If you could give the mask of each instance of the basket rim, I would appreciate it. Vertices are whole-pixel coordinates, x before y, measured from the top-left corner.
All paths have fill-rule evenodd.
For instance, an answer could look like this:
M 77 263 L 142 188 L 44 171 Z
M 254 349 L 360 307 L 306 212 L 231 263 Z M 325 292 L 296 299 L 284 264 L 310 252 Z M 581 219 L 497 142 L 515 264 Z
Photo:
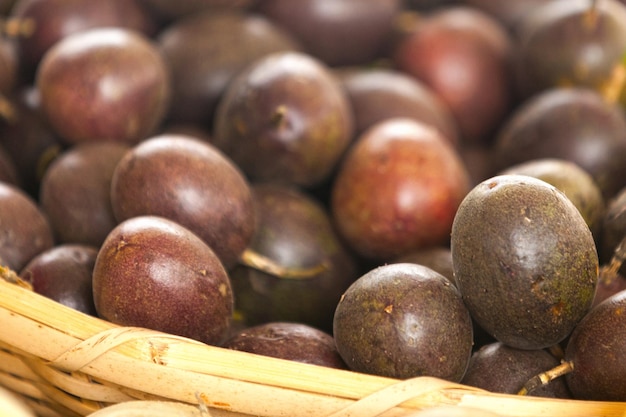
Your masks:
M 0 279 L 0 342 L 12 347 L 14 354 L 39 359 L 43 365 L 73 377 L 87 377 L 100 384 L 108 384 L 123 393 L 129 392 L 168 399 L 246 414 L 273 416 L 282 415 L 294 416 L 294 402 L 287 404 L 293 396 L 302 415 L 331 416 L 365 415 L 351 413 L 350 408 L 368 404 L 366 409 L 388 411 L 396 414 L 435 405 L 456 405 L 480 408 L 512 417 L 571 416 L 626 416 L 626 403 L 541 398 L 494 393 L 431 377 L 421 377 L 401 380 L 274 358 L 212 346 L 187 338 L 147 329 L 120 326 L 69 308 L 19 285 Z M 187 389 L 175 386 L 185 382 L 200 384 L 204 389 Z M 256 395 L 258 403 L 252 406 L 250 399 L 242 400 L 244 396 Z M 32 343 L 39 337 L 45 337 L 50 343 Z M 267 395 L 278 400 L 267 401 Z

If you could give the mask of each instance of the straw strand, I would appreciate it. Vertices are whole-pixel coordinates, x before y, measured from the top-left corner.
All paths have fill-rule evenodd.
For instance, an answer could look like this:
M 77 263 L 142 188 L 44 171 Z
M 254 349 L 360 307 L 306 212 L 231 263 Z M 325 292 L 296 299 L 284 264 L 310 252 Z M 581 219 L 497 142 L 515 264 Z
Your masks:
M 142 328 L 132 327 L 116 327 L 100 332 L 77 344 L 50 362 L 50 364 L 60 369 L 70 372 L 80 370 L 99 357 L 121 345 L 136 340 L 153 338 L 168 339 L 200 344 L 200 342 L 183 337 L 154 331 Z M 159 363 L 159 349 L 154 347 L 154 343 L 149 345 L 154 348 L 150 351 L 151 360 L 156 363 Z

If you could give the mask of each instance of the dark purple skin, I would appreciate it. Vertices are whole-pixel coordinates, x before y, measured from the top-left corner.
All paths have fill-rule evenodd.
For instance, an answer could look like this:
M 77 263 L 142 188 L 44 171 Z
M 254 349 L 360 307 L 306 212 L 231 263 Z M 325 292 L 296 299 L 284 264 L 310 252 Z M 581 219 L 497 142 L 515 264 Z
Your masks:
M 422 12 L 427 12 L 440 9 L 441 7 L 445 7 L 457 4 L 459 0 L 406 0 L 405 2 L 408 9 L 417 11 Z
M 14 164 L 20 179 L 20 187 L 33 198 L 38 199 L 40 182 L 49 162 L 61 152 L 63 146 L 58 136 L 51 128 L 39 110 L 39 93 L 36 88 L 29 86 L 20 89 L 11 96 L 11 102 L 15 109 L 16 117 L 9 123 L 0 122 L 0 143 L 4 148 Z
M 54 239 L 52 229 L 47 219 L 40 208 L 33 199 L 20 189 L 12 185 L 0 182 L 0 265 L 7 267 L 17 272 L 22 268 L 35 256 L 54 245 Z
M 76 244 L 62 244 L 53 247 L 41 253 L 31 260 L 20 272 L 20 277 L 31 284 L 35 292 L 54 300 L 61 304 L 92 316 L 97 316 L 94 304 L 92 285 L 92 273 L 98 251 L 98 247 Z
M 597 285 L 595 296 L 592 304 L 592 308 L 606 299 L 615 294 L 626 289 L 626 278 L 620 273 L 613 274 L 609 269 L 607 265 L 604 265 L 601 269 Z
M 472 7 L 474 7 L 492 16 L 504 25 L 510 32 L 514 33 L 520 21 L 531 11 L 545 3 L 552 0 L 509 0 L 505 1 L 497 0 L 464 0 L 464 3 Z
M 15 2 L 9 16 L 20 19 L 31 19 L 35 22 L 33 33 L 26 36 L 16 36 L 21 65 L 26 73 L 33 74 L 41 58 L 52 45 L 64 37 L 77 32 L 99 27 L 123 27 L 138 31 L 148 36 L 152 36 L 157 30 L 156 22 L 146 9 L 135 0 L 104 0 L 100 1 L 60 0 L 20 0 Z
M 251 190 L 247 180 L 235 164 L 212 145 L 197 138 L 181 135 L 159 135 L 147 139 L 125 154 L 116 167 L 113 175 L 111 189 L 111 200 L 115 219 L 121 221 L 140 215 L 158 215 L 175 221 L 186 227 L 203 239 L 215 252 L 228 270 L 235 265 L 243 251 L 248 245 L 254 231 L 254 216 Z
M 327 210 L 315 200 L 297 188 L 275 183 L 263 183 L 252 186 L 257 225 L 255 234 L 248 246 L 251 250 L 272 260 L 283 267 L 297 269 L 324 268 L 314 274 L 302 279 L 285 278 L 274 275 L 241 264 L 229 271 L 236 298 L 236 307 L 244 322 L 250 326 L 272 321 L 300 322 L 331 333 L 334 310 L 342 294 L 359 275 L 357 261 L 342 243 L 332 225 Z
M 288 50 L 299 50 L 300 46 L 288 33 L 262 15 L 238 12 L 233 10 L 218 12 L 210 10 L 189 15 L 173 22 L 159 34 L 156 40 L 171 69 L 173 94 L 168 119 L 174 123 L 191 123 L 211 128 L 213 121 L 215 109 L 226 87 L 235 75 L 256 60 L 269 53 Z
M 104 140 L 135 144 L 155 132 L 165 117 L 169 108 L 171 96 L 170 68 L 154 41 L 138 32 L 121 28 L 97 28 L 67 36 L 52 46 L 41 60 L 35 82 L 41 96 L 41 108 L 52 128 L 66 143 L 72 145 L 83 142 Z
M 557 158 L 575 163 L 591 175 L 600 189 L 606 202 L 626 185 L 626 166 L 623 162 L 626 157 L 626 118 L 622 108 L 606 100 L 598 93 L 593 90 L 584 88 L 557 88 L 545 90 L 526 101 L 509 116 L 495 137 L 492 156 L 496 170 L 501 171 L 514 165 L 540 158 Z
M 521 93 L 527 97 L 546 89 L 561 86 L 572 86 L 594 88 L 602 91 L 607 83 L 612 79 L 614 68 L 622 62 L 624 49 L 626 45 L 626 7 L 617 0 L 597 2 L 593 4 L 583 1 L 555 2 L 549 1 L 536 7 L 525 5 L 528 12 L 519 22 L 516 28 L 517 51 L 516 56 L 516 70 L 519 74 Z M 602 54 L 596 55 L 588 53 L 596 48 L 601 48 Z M 620 93 L 618 99 L 623 99 L 624 95 Z
M 354 112 L 355 136 L 359 135 L 378 122 L 388 118 L 397 117 L 404 117 L 413 118 L 435 127 L 456 147 L 459 143 L 459 134 L 455 119 L 447 107 L 433 91 L 419 80 L 401 72 L 390 69 L 375 69 L 356 67 L 350 67 L 343 69 L 338 69 L 336 73 L 341 84 L 346 91 Z
M 521 175 L 501 175 L 487 179 L 472 189 L 457 210 L 451 234 L 451 247 L 456 283 L 473 318 L 482 328 L 498 340 L 510 346 L 522 349 L 547 348 L 564 340 L 590 308 L 596 289 L 599 265 L 593 235 L 576 206 L 557 188 L 537 178 Z
M 353 139 L 353 114 L 349 101 L 327 65 L 309 55 L 298 52 L 280 52 L 269 54 L 250 65 L 230 83 L 216 111 L 214 135 L 214 143 L 235 161 L 253 181 L 280 181 L 307 187 L 318 185 L 329 177 Z
M 419 264 L 430 268 L 444 276 L 450 280 L 450 282 L 455 283 L 451 252 L 449 247 L 443 246 L 434 246 L 413 251 L 397 258 L 392 262 L 397 263 L 403 263 L 407 262 Z
M 81 243 L 99 247 L 109 233 L 117 224 L 111 205 L 111 183 L 114 169 L 121 158 L 130 149 L 128 145 L 116 142 L 101 141 L 97 142 L 80 144 L 63 152 L 51 163 L 41 181 L 39 200 L 42 209 L 46 214 L 54 231 L 58 243 Z
M 403 263 L 385 265 L 371 270 L 354 282 L 344 294 L 335 311 L 333 332 L 338 351 L 350 369 L 360 372 L 403 379 L 420 376 L 432 376 L 459 383 L 465 372 L 471 355 L 473 339 L 472 321 L 459 292 L 447 278 L 429 268 L 417 264 Z
M 17 169 L 13 161 L 10 156 L 1 144 L 0 146 L 0 181 L 13 185 L 20 187 L 21 185 L 21 180 L 19 177 Z
M 507 32 L 501 24 L 492 17 L 473 8 L 458 6 L 442 9 L 418 20 L 416 24 L 395 42 L 390 53 L 394 67 L 419 79 L 433 90 L 449 108 L 457 123 L 462 143 L 477 144 L 489 144 L 494 132 L 508 113 L 513 101 L 513 93 L 510 66 L 510 55 L 513 48 Z M 450 70 L 459 71 L 458 75 L 450 76 Z
M 258 2 L 257 10 L 294 35 L 303 45 L 307 52 L 332 66 L 347 65 L 366 65 L 380 56 L 387 40 L 392 31 L 395 19 L 402 6 L 402 0 L 351 0 L 338 2 L 334 0 L 302 0 L 295 2 L 291 0 L 264 0 Z
M 194 14 L 201 13 L 207 10 L 213 11 L 227 8 L 245 10 L 249 9 L 256 0 L 181 0 L 174 2 L 170 0 L 140 0 L 141 3 L 162 22 L 167 25 L 178 19 Z
M 478 350 L 474 352 L 470 360 L 468 368 L 461 382 L 463 384 L 487 390 L 493 392 L 511 394 L 517 394 L 532 377 L 549 370 L 559 365 L 560 361 L 549 352 L 543 349 L 524 350 L 513 348 L 499 342 L 494 342 L 483 346 Z M 555 380 L 528 393 L 531 396 L 554 398 L 572 398 L 563 379 Z
M 542 180 L 551 184 L 564 193 L 574 204 L 579 210 L 592 232 L 597 243 L 600 237 L 602 225 L 602 219 L 606 211 L 606 205 L 601 191 L 596 182 L 589 173 L 573 162 L 552 158 L 538 158 L 509 167 L 498 174 L 515 174 L 528 175 Z
M 574 398 L 585 400 L 608 401 L 626 401 L 626 362 L 625 358 L 626 344 L 626 291 L 621 291 L 594 307 L 581 321 L 573 331 L 566 347 L 564 359 L 573 363 L 573 371 L 565 375 L 566 382 L 571 391 Z
M 607 202 L 605 213 L 601 221 L 601 237 L 599 245 L 599 256 L 602 264 L 609 264 L 615 253 L 617 247 L 626 235 L 626 186 Z M 626 267 L 622 267 L 619 271 L 623 274 L 626 273 Z
M 103 244 L 97 256 L 93 274 L 93 290 L 95 307 L 100 317 L 117 324 L 128 326 L 138 326 L 191 338 L 209 344 L 220 344 L 228 334 L 233 310 L 233 296 L 228 276 L 218 257 L 201 239 L 178 223 L 157 216 L 138 216 L 121 223 L 111 232 Z
M 334 175 L 330 195 L 330 208 L 336 228 L 350 247 L 364 259 L 382 263 L 418 249 L 449 242 L 451 225 L 458 206 L 470 188 L 469 175 L 457 152 L 437 130 L 414 119 L 394 118 L 384 120 L 371 127 L 352 144 Z
M 248 352 L 256 354 L 339 369 L 347 369 L 345 364 L 337 351 L 332 335 L 316 328 L 302 323 L 290 322 L 270 322 L 240 330 L 230 337 L 222 346 L 229 349 Z

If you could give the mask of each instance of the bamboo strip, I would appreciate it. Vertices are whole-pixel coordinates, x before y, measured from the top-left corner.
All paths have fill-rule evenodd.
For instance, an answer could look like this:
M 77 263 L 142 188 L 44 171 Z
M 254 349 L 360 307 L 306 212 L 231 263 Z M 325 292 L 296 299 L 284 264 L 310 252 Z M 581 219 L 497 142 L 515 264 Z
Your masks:
M 37 378 L 30 368 L 24 364 L 20 357 L 16 356 L 15 352 L 10 352 L 6 350 L 0 349 L 0 372 L 6 373 L 25 379 L 32 380 Z
M 33 410 L 38 417 L 67 417 L 52 409 L 48 406 L 36 401 L 33 401 L 27 398 L 26 401 L 27 405 Z
M 79 382 L 65 381 L 68 394 L 83 389 L 81 378 L 100 380 L 126 394 L 133 392 L 250 415 L 278 417 L 291 416 L 348 417 L 358 411 L 360 417 L 376 416 L 402 416 L 407 410 L 442 405 L 461 405 L 493 411 L 512 417 L 537 417 L 558 415 L 562 417 L 625 417 L 626 403 L 599 402 L 549 399 L 488 393 L 460 385 L 425 377 L 403 381 L 249 354 L 206 345 L 175 336 L 141 329 L 121 328 L 105 321 L 87 316 L 12 284 L 0 281 L 0 341 L 12 347 L 20 354 L 24 352 L 47 362 L 45 366 L 60 367 L 72 372 Z M 64 401 L 64 393 L 51 382 L 51 389 L 45 391 L 53 400 Z M 76 404 L 64 404 L 70 408 L 87 404 L 100 405 L 83 400 Z M 87 409 L 79 409 L 79 414 L 86 415 Z M 385 398 L 392 402 L 381 405 Z M 34 344 L 32 340 L 46 340 Z M 34 372 L 43 376 L 47 372 Z
M 0 386 L 7 388 L 23 396 L 39 400 L 47 400 L 46 396 L 34 385 L 33 381 L 26 380 L 19 378 L 17 378 L 9 374 L 4 373 L 0 373 Z
M 209 407 L 224 408 L 251 415 L 270 416 L 309 416 L 329 414 L 350 404 L 349 400 L 325 396 L 312 392 L 275 387 L 233 379 L 227 379 L 188 370 L 183 370 L 150 361 L 141 360 L 111 351 L 105 356 L 100 356 L 85 367 L 84 371 L 99 378 L 108 380 L 114 383 L 157 395 L 164 395 L 173 400 L 189 403 L 199 403 L 199 398 Z M 54 331 L 44 326 L 37 326 L 40 331 L 45 333 L 40 336 L 57 346 L 64 346 L 68 349 L 80 342 L 63 333 Z M 0 320 L 3 324 L 3 330 L 7 329 L 13 333 L 21 329 L 27 329 L 29 320 L 17 314 L 7 314 L 6 310 L 0 308 Z M 66 398 L 53 391 L 49 391 L 51 398 L 65 402 Z M 28 345 L 29 335 L 25 340 L 15 338 L 16 345 Z M 401 415 L 402 410 L 397 410 L 388 416 Z M 87 410 L 77 409 L 84 415 Z M 67 341 L 71 338 L 69 348 Z M 282 375 L 283 379 L 289 376 Z M 264 360 L 262 357 L 254 358 Z M 26 346 L 18 346 L 22 349 Z
M 77 373 L 69 374 L 50 366 L 45 365 L 43 361 L 39 360 L 32 360 L 28 362 L 29 367 L 41 378 L 62 390 L 69 391 L 71 390 L 74 395 L 84 399 L 102 402 L 115 403 L 136 399 L 121 392 L 118 388 L 96 383 L 88 378 L 79 378 Z
M 37 386 L 48 398 L 53 400 L 50 407 L 65 417 L 76 417 L 85 416 L 102 407 L 101 406 L 92 401 L 82 399 L 72 396 L 50 384 L 44 383 L 36 383 Z

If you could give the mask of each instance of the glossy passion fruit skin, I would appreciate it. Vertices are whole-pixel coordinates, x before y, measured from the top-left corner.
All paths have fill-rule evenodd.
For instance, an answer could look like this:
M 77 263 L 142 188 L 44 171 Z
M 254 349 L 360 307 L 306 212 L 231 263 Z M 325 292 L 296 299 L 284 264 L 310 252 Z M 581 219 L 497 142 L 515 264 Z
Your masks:
M 559 365 L 559 359 L 546 349 L 516 349 L 499 342 L 493 342 L 484 345 L 473 353 L 467 370 L 461 382 L 462 384 L 483 389 L 492 392 L 511 394 L 517 394 L 532 377 Z M 553 380 L 548 384 L 529 391 L 527 395 L 536 397 L 559 398 L 572 398 L 563 378 Z
M 354 131 L 352 110 L 348 98 L 328 67 L 321 61 L 303 53 L 286 51 L 269 54 L 253 62 L 230 82 L 216 109 L 213 143 L 234 161 L 252 181 L 275 181 L 286 182 L 309 188 L 320 184 L 331 176 L 335 167 L 352 141 Z
M 136 216 L 120 223 L 107 237 L 99 250 L 93 270 L 93 291 L 95 307 L 99 317 L 119 325 L 143 327 L 186 337 L 210 344 L 219 344 L 228 336 L 234 304 L 233 295 L 228 275 L 216 254 L 202 239 L 178 223 L 158 216 Z
M 332 183 L 330 209 L 338 231 L 352 249 L 365 259 L 385 262 L 419 249 L 448 243 L 453 219 L 458 206 L 470 188 L 469 174 L 459 155 L 446 138 L 438 131 L 425 123 L 406 118 L 393 118 L 377 122 L 356 139 L 341 162 Z
M 38 67 L 35 82 L 41 98 L 41 109 L 52 128 L 66 144 L 71 145 L 87 142 L 104 140 L 135 144 L 155 133 L 169 110 L 171 95 L 170 68 L 153 40 L 131 29 L 113 28 L 94 29 L 69 35 L 56 42 L 44 55 Z
M 459 207 L 452 227 L 451 246 L 455 278 L 464 300 L 473 317 L 484 329 L 498 340 L 510 346 L 522 349 L 535 349 L 548 347 L 565 339 L 590 308 L 596 289 L 599 268 L 597 251 L 592 234 L 577 208 L 561 191 L 546 182 L 532 177 L 516 175 L 499 175 L 486 180 L 476 186 L 466 197 Z
M 260 270 L 243 262 L 228 271 L 236 298 L 236 313 L 246 325 L 251 326 L 271 322 L 298 322 L 326 331 L 331 331 L 334 310 L 342 294 L 359 275 L 360 268 L 357 261 L 342 242 L 333 227 L 327 210 L 308 194 L 294 186 L 275 183 L 257 183 L 252 186 L 255 219 L 255 232 L 248 247 L 253 252 L 269 259 L 287 271 L 307 270 L 314 271 L 297 278 L 283 274 Z
M 363 275 L 352 284 L 344 294 L 335 311 L 333 333 L 338 352 L 351 370 L 402 379 L 419 376 L 432 376 L 459 383 L 466 370 L 471 356 L 473 340 L 473 330 L 470 315 L 462 300 L 460 293 L 448 279 L 428 267 L 410 263 L 385 264 L 373 269 Z
M 605 209 L 605 200 L 597 183 L 589 173 L 574 162 L 558 158 L 536 158 L 528 161 L 513 165 L 499 173 L 502 174 L 512 174 L 527 175 L 547 182 L 562 191 L 579 210 L 595 237 L 599 238 L 602 228 L 601 224 Z
M 289 360 L 340 369 L 346 369 L 345 364 L 337 351 L 334 340 L 332 335 L 318 328 L 297 322 L 288 322 L 272 321 L 242 329 L 236 332 L 220 346 L 225 348 Z
M 593 88 L 606 93 L 611 89 L 616 69 L 622 66 L 624 49 L 626 45 L 626 6 L 620 0 L 606 0 L 598 2 L 583 0 L 559 0 L 547 2 L 531 9 L 519 22 L 516 28 L 517 48 L 517 69 L 520 73 L 522 93 L 528 95 L 557 86 L 575 86 Z M 624 94 L 618 93 L 616 98 L 623 103 Z
M 211 144 L 187 135 L 165 134 L 150 137 L 134 147 L 122 157 L 116 166 L 111 181 L 111 204 L 115 218 L 119 222 L 141 215 L 151 215 L 164 217 L 179 223 L 203 239 L 218 256 L 226 269 L 232 268 L 238 261 L 239 256 L 248 245 L 254 231 L 254 216 L 250 186 L 240 169 L 227 157 Z
M 565 351 L 564 359 L 573 363 L 574 370 L 565 376 L 565 380 L 575 398 L 587 400 L 608 401 L 626 401 L 626 362 L 623 357 L 626 350 L 626 291 L 622 291 L 604 300 L 591 310 L 573 331 Z

